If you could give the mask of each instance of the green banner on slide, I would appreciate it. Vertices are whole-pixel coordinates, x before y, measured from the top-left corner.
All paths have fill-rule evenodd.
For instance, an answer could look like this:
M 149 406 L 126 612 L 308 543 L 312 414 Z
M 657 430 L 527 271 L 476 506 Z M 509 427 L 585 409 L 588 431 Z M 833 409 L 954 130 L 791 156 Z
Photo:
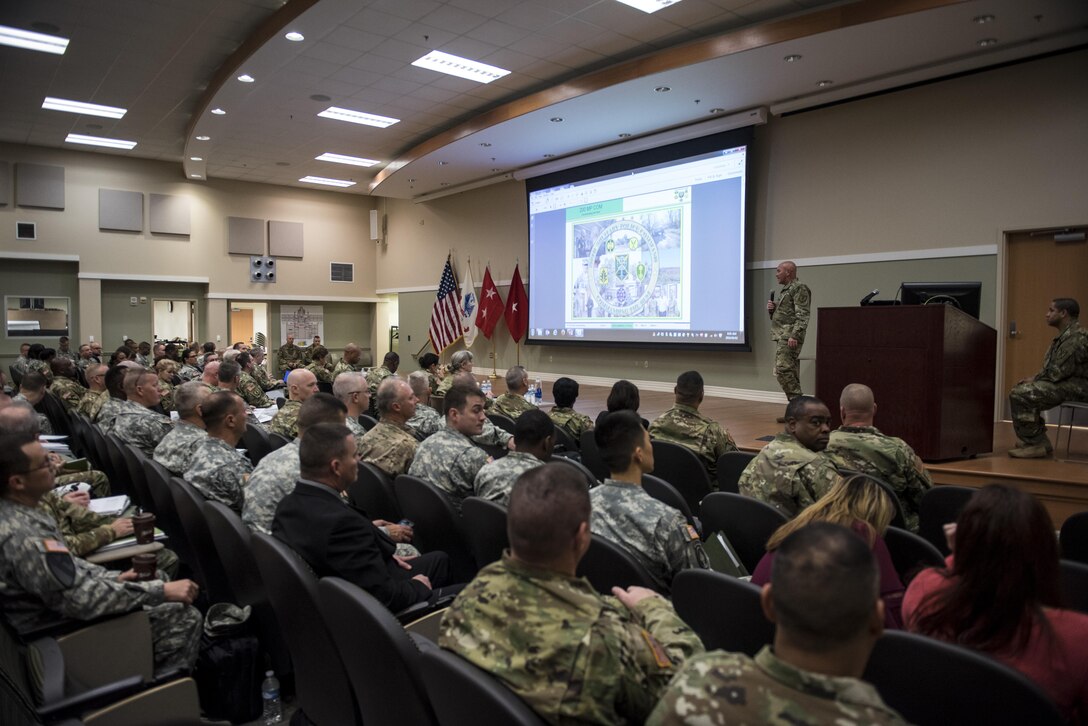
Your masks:
M 608 215 L 618 214 L 623 212 L 623 199 L 615 199 L 606 201 L 571 207 L 566 210 L 566 219 L 568 222 Z

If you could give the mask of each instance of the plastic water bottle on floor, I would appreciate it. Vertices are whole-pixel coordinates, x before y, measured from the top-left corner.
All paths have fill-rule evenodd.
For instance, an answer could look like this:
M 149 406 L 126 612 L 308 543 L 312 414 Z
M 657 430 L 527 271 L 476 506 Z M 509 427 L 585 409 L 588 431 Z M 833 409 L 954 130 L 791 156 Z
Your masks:
M 263 705 L 262 723 L 267 725 L 281 723 L 283 719 L 282 706 L 280 695 L 280 684 L 270 669 L 261 685 Z
M 539 406 L 542 402 L 542 386 L 541 379 L 537 377 L 535 384 L 535 403 Z

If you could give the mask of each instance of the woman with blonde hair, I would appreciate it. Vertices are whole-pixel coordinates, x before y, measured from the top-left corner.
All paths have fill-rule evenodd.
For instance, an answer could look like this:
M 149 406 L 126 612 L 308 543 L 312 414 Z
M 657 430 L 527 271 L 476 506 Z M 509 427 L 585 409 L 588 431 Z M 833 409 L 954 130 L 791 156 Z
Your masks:
M 162 359 L 155 363 L 155 368 L 158 378 L 157 384 L 161 398 L 160 402 L 164 411 L 168 413 L 174 409 L 173 396 L 173 391 L 174 387 L 173 383 L 174 377 L 177 371 L 177 364 L 173 361 L 163 357 Z
M 884 488 L 864 475 L 854 475 L 840 479 L 825 495 L 775 531 L 767 541 L 767 553 L 758 564 L 751 578 L 753 584 L 761 585 L 769 583 L 775 551 L 783 540 L 795 531 L 815 522 L 829 522 L 847 527 L 863 538 L 872 550 L 880 571 L 880 593 L 885 605 L 885 628 L 902 629 L 901 608 L 905 588 L 893 564 L 883 537 L 895 514 L 895 504 Z

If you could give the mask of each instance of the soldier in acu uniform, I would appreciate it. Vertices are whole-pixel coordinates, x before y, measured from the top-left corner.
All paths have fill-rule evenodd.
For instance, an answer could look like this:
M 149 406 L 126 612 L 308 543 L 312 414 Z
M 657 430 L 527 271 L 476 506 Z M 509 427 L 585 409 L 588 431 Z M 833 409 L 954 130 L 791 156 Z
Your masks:
M 247 429 L 245 403 L 237 394 L 227 391 L 219 391 L 208 396 L 202 407 L 202 415 L 208 435 L 195 450 L 184 479 L 190 483 L 208 499 L 222 502 L 241 515 L 244 495 L 243 488 L 253 467 L 249 459 L 235 449 Z
M 84 393 L 76 410 L 93 421 L 101 406 L 109 396 L 105 386 L 105 376 L 109 367 L 99 363 L 92 363 L 87 369 L 85 373 L 89 387 Z
M 506 505 L 512 488 L 519 476 L 527 470 L 541 466 L 550 459 L 554 445 L 554 431 L 555 425 L 543 411 L 537 410 L 527 412 L 519 417 L 515 425 L 515 449 L 506 455 L 483 466 L 474 479 L 475 496 Z
M 674 392 L 676 405 L 655 420 L 648 429 L 652 439 L 684 445 L 698 455 L 710 477 L 712 484 L 716 485 L 716 466 L 718 458 L 724 453 L 737 450 L 736 444 L 728 433 L 718 423 L 699 413 L 698 409 L 704 399 L 704 383 L 701 375 L 696 371 L 688 371 L 679 375 Z
M 552 389 L 552 393 L 555 406 L 547 413 L 555 424 L 564 428 L 577 443 L 583 433 L 593 428 L 593 421 L 589 417 L 574 410 L 573 407 L 578 397 L 579 391 L 579 384 L 571 378 L 561 377 L 554 382 Z
M 145 369 L 135 369 L 125 374 L 124 387 L 127 400 L 123 401 L 110 430 L 114 434 L 124 441 L 136 447 L 148 457 L 152 457 L 156 447 L 174 426 L 172 420 L 150 409 L 160 402 L 157 376 L 152 372 Z
M 784 261 L 777 266 L 775 274 L 777 282 L 782 285 L 777 301 L 769 301 L 767 307 L 771 317 L 772 340 L 776 343 L 774 370 L 777 379 L 788 399 L 792 399 L 802 394 L 799 378 L 799 357 L 804 341 L 810 317 L 811 293 L 808 286 L 798 281 L 796 264 L 791 261 Z
M 205 425 L 201 416 L 201 408 L 205 400 L 211 393 L 208 387 L 197 381 L 190 381 L 179 386 L 174 393 L 179 419 L 173 428 L 154 449 L 153 458 L 173 474 L 182 478 L 189 467 L 195 450 L 207 437 Z

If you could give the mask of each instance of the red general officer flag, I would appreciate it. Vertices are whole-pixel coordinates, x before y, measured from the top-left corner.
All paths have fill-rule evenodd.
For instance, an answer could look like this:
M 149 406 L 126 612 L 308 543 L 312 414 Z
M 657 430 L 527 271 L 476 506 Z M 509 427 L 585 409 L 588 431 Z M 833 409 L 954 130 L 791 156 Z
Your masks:
M 494 283 L 488 266 L 487 266 L 482 284 L 478 309 L 475 324 L 486 338 L 490 339 L 499 320 L 503 315 L 504 305 L 497 288 Z
M 525 335 L 528 323 L 527 296 L 521 278 L 519 269 L 516 264 L 505 310 L 505 321 L 514 341 L 519 342 Z

